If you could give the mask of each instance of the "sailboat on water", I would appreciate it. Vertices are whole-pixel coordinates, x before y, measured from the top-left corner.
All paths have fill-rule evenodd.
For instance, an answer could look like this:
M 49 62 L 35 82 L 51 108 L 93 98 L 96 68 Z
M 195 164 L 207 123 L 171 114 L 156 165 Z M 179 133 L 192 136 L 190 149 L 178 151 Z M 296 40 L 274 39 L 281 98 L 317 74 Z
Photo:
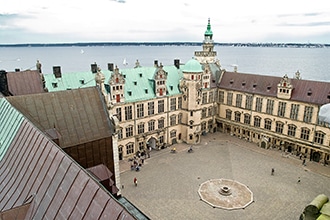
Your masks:
M 123 63 L 124 66 L 127 66 L 128 65 L 128 61 L 127 63 L 126 58 L 124 58 Z

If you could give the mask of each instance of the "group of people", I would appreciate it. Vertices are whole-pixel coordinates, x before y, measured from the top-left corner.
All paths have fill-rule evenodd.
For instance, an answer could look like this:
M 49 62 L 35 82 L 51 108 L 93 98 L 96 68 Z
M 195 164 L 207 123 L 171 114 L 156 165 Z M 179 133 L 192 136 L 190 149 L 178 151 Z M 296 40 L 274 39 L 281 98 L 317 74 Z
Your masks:
M 150 155 L 144 151 L 141 153 L 142 152 L 138 152 L 136 156 L 134 156 L 131 160 L 131 170 L 140 171 L 141 168 L 144 163 L 144 160 L 148 157 L 150 157 Z

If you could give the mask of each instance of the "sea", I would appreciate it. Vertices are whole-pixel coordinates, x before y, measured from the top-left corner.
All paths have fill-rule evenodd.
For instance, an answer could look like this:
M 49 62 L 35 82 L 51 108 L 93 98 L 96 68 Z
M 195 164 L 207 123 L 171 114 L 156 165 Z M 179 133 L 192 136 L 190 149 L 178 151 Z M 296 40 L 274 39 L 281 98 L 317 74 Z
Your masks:
M 169 45 L 161 46 L 135 45 L 131 46 L 123 46 L 42 46 L 0 47 L 0 69 L 8 71 L 32 69 L 36 69 L 35 65 L 38 59 L 42 65 L 42 70 L 44 74 L 51 74 L 53 71 L 53 66 L 61 66 L 62 73 L 90 71 L 90 65 L 96 63 L 101 69 L 107 69 L 108 63 L 112 63 L 120 69 L 133 68 L 138 59 L 141 66 L 153 66 L 155 60 L 164 65 L 173 65 L 175 59 L 179 59 L 182 65 L 194 57 L 194 51 L 202 51 L 202 46 Z M 330 47 L 309 48 L 301 47 L 296 48 L 286 47 L 266 47 L 216 46 L 217 56 L 223 69 L 233 71 L 236 65 L 238 72 L 282 77 L 286 74 L 290 78 L 294 77 L 296 72 L 299 71 L 302 79 L 318 81 L 325 81 L 330 82 Z

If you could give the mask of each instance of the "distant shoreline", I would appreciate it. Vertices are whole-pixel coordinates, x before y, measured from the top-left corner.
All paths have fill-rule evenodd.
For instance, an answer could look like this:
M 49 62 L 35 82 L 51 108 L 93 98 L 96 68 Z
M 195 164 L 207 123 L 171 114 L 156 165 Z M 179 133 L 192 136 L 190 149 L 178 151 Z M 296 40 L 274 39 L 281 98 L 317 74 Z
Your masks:
M 35 43 L 13 44 L 0 44 L 0 47 L 77 47 L 100 46 L 200 46 L 204 43 L 200 42 L 88 42 L 84 43 Z M 330 44 L 324 44 L 302 43 L 214 43 L 214 45 L 218 46 L 241 47 L 267 47 L 288 48 L 325 48 L 330 47 Z

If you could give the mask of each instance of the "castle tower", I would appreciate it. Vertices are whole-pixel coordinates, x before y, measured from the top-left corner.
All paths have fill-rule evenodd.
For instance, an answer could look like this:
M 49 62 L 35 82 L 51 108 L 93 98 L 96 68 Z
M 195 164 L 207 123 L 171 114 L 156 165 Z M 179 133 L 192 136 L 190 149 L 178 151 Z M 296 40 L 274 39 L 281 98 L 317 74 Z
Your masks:
M 214 43 L 212 37 L 213 37 L 213 33 L 211 29 L 210 19 L 208 19 L 208 22 L 207 29 L 204 34 L 203 49 L 203 51 L 195 51 L 195 58 L 201 63 L 212 63 L 216 62 L 216 58 L 217 54 L 215 50 L 214 52 Z
M 192 59 L 187 62 L 183 68 L 183 77 L 180 82 L 180 90 L 183 92 L 182 110 L 183 113 L 182 128 L 183 139 L 189 144 L 195 144 L 200 142 L 201 128 L 201 98 L 202 80 L 203 70 L 201 65 L 196 59 Z

